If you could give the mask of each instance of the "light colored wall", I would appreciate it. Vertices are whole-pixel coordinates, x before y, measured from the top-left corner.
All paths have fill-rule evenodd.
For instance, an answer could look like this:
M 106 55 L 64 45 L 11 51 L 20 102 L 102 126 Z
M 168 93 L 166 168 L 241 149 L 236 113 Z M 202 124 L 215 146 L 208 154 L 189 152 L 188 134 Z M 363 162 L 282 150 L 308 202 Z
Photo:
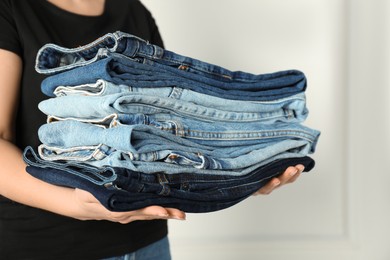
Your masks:
M 143 0 L 157 21 L 167 49 L 226 67 L 232 70 L 241 70 L 258 74 L 288 69 L 301 69 L 308 77 L 307 103 L 310 113 L 305 125 L 321 130 L 322 134 L 314 158 L 317 164 L 313 171 L 303 176 L 294 184 L 283 188 L 269 196 L 251 198 L 229 209 L 209 214 L 189 214 L 185 222 L 170 221 L 170 237 L 174 259 L 276 259 L 376 259 L 381 260 L 390 259 L 390 253 L 384 241 L 387 236 L 389 224 L 386 218 L 390 215 L 388 199 L 390 194 L 388 187 L 390 170 L 384 166 L 389 159 L 389 66 L 390 56 L 388 46 L 390 34 L 388 17 L 390 13 L 388 1 L 342 0 L 195 0 Z

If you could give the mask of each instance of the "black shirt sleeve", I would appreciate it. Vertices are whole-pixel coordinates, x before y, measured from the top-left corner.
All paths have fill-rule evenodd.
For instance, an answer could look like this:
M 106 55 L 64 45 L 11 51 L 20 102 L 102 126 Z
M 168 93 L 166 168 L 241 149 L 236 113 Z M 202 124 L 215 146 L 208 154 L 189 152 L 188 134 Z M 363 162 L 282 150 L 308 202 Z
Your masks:
M 139 31 L 144 32 L 148 32 L 146 36 L 146 34 L 142 36 L 138 35 L 140 37 L 145 39 L 143 40 L 147 40 L 153 44 L 157 45 L 163 48 L 164 48 L 164 44 L 157 25 L 150 11 L 139 1 L 133 1 L 133 7 L 132 5 L 133 10 L 137 10 L 137 12 L 134 12 L 133 15 L 137 16 L 135 20 L 139 21 L 143 21 L 142 23 L 138 22 L 138 26 L 139 26 L 141 30 Z
M 151 33 L 151 43 L 152 43 L 159 46 L 163 48 L 164 46 L 163 41 L 156 23 L 151 13 L 146 9 L 145 10 L 147 13 L 147 17 L 149 17 L 149 26 Z

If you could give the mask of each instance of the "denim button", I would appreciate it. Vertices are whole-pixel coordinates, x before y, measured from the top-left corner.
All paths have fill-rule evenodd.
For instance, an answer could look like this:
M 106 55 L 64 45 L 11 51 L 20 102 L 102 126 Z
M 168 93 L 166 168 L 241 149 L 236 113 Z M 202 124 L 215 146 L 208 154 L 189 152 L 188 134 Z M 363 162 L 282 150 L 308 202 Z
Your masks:
M 186 191 L 188 191 L 190 187 L 188 182 L 185 182 L 181 184 L 181 190 Z
M 183 70 L 188 70 L 189 68 L 189 66 L 185 65 L 180 65 L 178 68 L 178 69 Z

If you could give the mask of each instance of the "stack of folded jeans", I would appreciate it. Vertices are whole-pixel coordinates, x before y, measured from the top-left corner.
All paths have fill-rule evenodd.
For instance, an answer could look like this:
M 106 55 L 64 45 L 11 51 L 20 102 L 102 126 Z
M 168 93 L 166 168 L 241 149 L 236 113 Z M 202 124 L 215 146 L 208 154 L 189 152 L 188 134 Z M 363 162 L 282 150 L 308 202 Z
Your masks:
M 27 170 L 31 175 L 53 184 L 89 190 L 107 209 L 114 211 L 127 211 L 154 205 L 177 208 L 187 212 L 210 212 L 227 208 L 243 200 L 261 188 L 269 179 L 282 173 L 289 165 L 303 164 L 308 172 L 314 167 L 314 160 L 307 155 L 314 152 L 320 132 L 302 125 L 308 115 L 305 97 L 306 79 L 302 71 L 292 70 L 256 75 L 240 71 L 230 71 L 221 67 L 165 50 L 132 35 L 120 32 L 105 35 L 87 45 L 71 49 L 52 44 L 43 45 L 37 56 L 36 70 L 40 73 L 50 75 L 42 82 L 41 89 L 49 98 L 39 103 L 39 109 L 48 116 L 47 123 L 41 126 L 38 134 L 42 143 L 38 148 L 27 147 L 23 156 L 28 165 Z

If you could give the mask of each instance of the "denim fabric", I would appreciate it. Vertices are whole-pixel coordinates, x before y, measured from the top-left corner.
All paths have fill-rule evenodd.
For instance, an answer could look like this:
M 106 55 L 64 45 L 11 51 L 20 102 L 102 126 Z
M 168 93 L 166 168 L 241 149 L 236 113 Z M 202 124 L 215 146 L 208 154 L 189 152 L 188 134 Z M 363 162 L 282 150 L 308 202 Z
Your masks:
M 300 111 L 288 106 L 292 103 L 286 105 L 274 103 L 274 108 L 271 104 L 261 108 L 260 104 L 257 110 L 248 110 L 248 112 L 236 112 L 234 106 L 230 107 L 230 110 L 221 110 L 210 107 L 206 107 L 183 101 L 167 98 L 152 96 L 120 94 L 113 94 L 113 95 L 97 97 L 75 96 L 71 96 L 59 97 L 42 101 L 39 105 L 39 109 L 46 114 L 61 117 L 71 117 L 83 119 L 88 119 L 101 118 L 114 113 L 155 115 L 156 114 L 171 114 L 179 117 L 183 117 L 211 122 L 228 122 L 241 123 L 255 122 L 272 123 L 276 121 L 295 122 L 299 122 L 306 118 L 307 113 L 299 113 Z M 245 106 L 241 106 L 239 110 L 244 110 Z
M 201 79 L 202 75 L 195 75 L 190 79 L 178 74 L 191 74 L 184 71 L 175 69 L 172 71 L 168 70 L 164 67 L 158 67 L 148 64 L 140 63 L 133 59 L 117 53 L 111 53 L 103 49 L 99 53 L 103 58 L 86 66 L 79 67 L 46 78 L 42 83 L 41 88 L 44 94 L 53 97 L 53 93 L 56 87 L 64 85 L 78 85 L 96 82 L 99 78 L 117 84 L 121 84 L 136 87 L 142 87 L 146 88 L 155 87 L 178 87 L 192 90 L 201 93 L 228 99 L 241 100 L 267 101 L 286 97 L 300 93 L 306 88 L 306 81 L 305 77 L 301 72 L 293 71 L 284 71 L 261 75 L 260 74 L 258 82 L 245 82 L 238 83 L 220 82 L 227 86 L 217 86 L 217 84 L 211 84 L 210 79 L 205 81 Z
M 241 101 L 239 104 L 225 100 L 221 100 L 222 102 L 207 106 L 199 105 L 195 103 L 167 97 L 162 97 L 131 93 L 120 93 L 103 96 L 65 96 L 48 99 L 40 102 L 38 107 L 44 114 L 62 117 L 72 117 L 85 119 L 100 118 L 114 113 L 131 114 L 173 114 L 178 116 L 207 121 L 244 123 L 251 122 L 265 122 L 272 123 L 276 121 L 297 122 L 301 122 L 306 119 L 308 112 L 305 106 L 305 99 L 302 97 L 293 97 L 274 101 L 243 104 Z
M 129 154 L 132 160 L 145 161 L 163 161 L 183 165 L 188 165 L 202 169 L 234 169 L 245 168 L 284 152 L 293 151 L 303 156 L 313 152 L 318 136 L 317 132 L 308 128 L 306 129 L 301 125 L 285 124 L 277 127 L 266 125 L 259 129 L 256 137 L 257 141 L 251 145 L 240 145 L 239 141 L 231 141 L 229 135 L 220 141 L 233 144 L 219 147 L 203 145 L 148 125 L 121 125 L 111 128 L 105 128 L 92 124 L 71 120 L 66 120 L 47 124 L 40 127 L 38 135 L 42 143 L 49 146 L 61 148 L 73 148 L 77 153 L 77 146 L 82 152 L 87 147 L 104 144 L 112 148 Z M 205 140 L 208 136 L 199 136 Z
M 133 88 L 129 86 L 125 85 L 119 85 L 100 79 L 93 83 L 89 83 L 80 85 L 70 86 L 64 86 L 66 85 L 56 87 L 53 92 L 54 96 L 58 97 L 63 96 L 77 95 L 90 96 L 102 96 L 112 94 L 122 93 L 139 92 L 145 90 L 148 94 L 148 90 L 152 95 L 161 93 L 160 92 L 164 93 L 167 91 L 171 92 L 173 88 L 158 88 L 154 89 L 142 88 Z
M 240 71 L 231 71 L 221 67 L 169 51 L 148 43 L 143 40 L 132 35 L 120 32 L 111 34 L 107 34 L 87 45 L 72 49 L 68 49 L 52 44 L 48 44 L 44 46 L 39 50 L 36 61 L 36 69 L 39 73 L 48 74 L 53 74 L 76 68 L 82 66 L 86 67 L 112 53 L 120 53 L 127 57 L 131 57 L 136 62 L 145 64 L 160 69 L 177 77 L 183 78 L 194 83 L 194 87 L 200 92 L 209 90 L 209 94 L 216 96 L 226 94 L 222 97 L 233 99 L 255 99 L 270 100 L 270 97 L 278 98 L 287 96 L 302 92 L 306 89 L 306 78 L 302 72 L 295 70 L 289 70 L 266 74 L 256 75 Z M 213 95 L 208 87 L 203 88 L 202 86 L 212 86 L 218 89 Z M 53 89 L 45 88 L 44 94 L 53 95 Z M 248 97 L 244 96 L 245 92 L 239 90 L 250 90 Z M 232 93 L 225 93 L 218 90 L 228 90 Z M 262 95 L 254 94 L 256 90 L 262 93 Z M 199 84 L 198 88 L 195 86 Z
M 240 112 L 251 113 L 254 121 L 258 114 L 263 120 L 272 119 L 276 119 L 285 121 L 300 122 L 304 121 L 308 115 L 308 110 L 306 107 L 306 100 L 305 93 L 301 93 L 288 97 L 270 101 L 253 101 L 231 100 L 216 97 L 177 87 L 147 88 L 141 88 L 131 87 L 124 85 L 119 85 L 100 79 L 95 83 L 72 86 L 60 86 L 55 89 L 54 93 L 57 97 L 68 96 L 85 96 L 80 98 L 76 97 L 64 99 L 56 99 L 43 103 L 50 103 L 46 105 L 41 105 L 44 107 L 49 106 L 45 109 L 45 113 L 52 115 L 56 113 L 52 106 L 56 107 L 62 106 L 61 102 L 71 103 L 74 98 L 76 106 L 79 101 L 84 104 L 88 102 L 87 97 L 97 97 L 92 102 L 103 102 L 107 100 L 114 102 L 113 97 L 124 98 L 129 95 L 128 105 L 132 101 L 131 96 L 144 95 L 145 99 L 138 102 L 144 106 L 151 105 L 167 110 L 174 110 L 177 108 L 188 111 L 189 114 L 194 111 L 202 111 L 211 110 L 206 114 L 215 115 L 220 109 L 222 114 L 227 115 L 227 111 L 234 112 Z M 173 105 L 171 100 L 180 100 L 180 105 Z M 160 97 L 164 99 L 157 99 L 154 97 Z M 110 95 L 110 97 L 102 97 L 102 96 Z M 142 111 L 142 107 L 137 109 Z M 116 96 L 111 94 L 118 94 Z
M 58 121 L 72 120 L 97 125 L 106 128 L 110 128 L 118 126 L 145 125 L 151 126 L 180 137 L 191 140 L 196 143 L 216 147 L 225 147 L 251 145 L 268 141 L 271 132 L 276 132 L 285 130 L 287 131 L 295 129 L 301 131 L 310 133 L 314 137 L 318 135 L 318 132 L 306 128 L 299 125 L 276 124 L 266 124 L 269 122 L 248 122 L 244 123 L 224 122 L 209 122 L 197 120 L 176 116 L 172 114 L 155 114 L 151 115 L 137 114 L 113 114 L 103 118 L 89 119 L 64 118 L 53 116 L 48 116 L 47 122 L 52 123 Z
M 165 237 L 165 238 L 153 243 L 134 252 L 125 255 L 112 257 L 101 259 L 102 260 L 171 260 L 170 248 L 169 243 L 168 237 Z
M 65 148 L 51 147 L 43 144 L 38 147 L 39 156 L 46 161 L 66 161 L 72 163 L 82 163 L 96 167 L 108 167 L 106 166 L 124 168 L 135 171 L 139 171 L 145 173 L 152 173 L 163 172 L 167 174 L 188 173 L 207 174 L 222 175 L 241 176 L 247 174 L 257 168 L 276 160 L 291 158 L 298 158 L 306 155 L 292 151 L 286 151 L 264 160 L 260 160 L 254 164 L 245 168 L 233 169 L 210 169 L 210 167 L 199 168 L 195 162 L 191 164 L 179 164 L 181 158 L 177 158 L 175 154 L 171 158 L 167 158 L 167 162 L 163 161 L 140 161 L 134 160 L 134 156 L 130 153 L 119 151 L 102 144 L 95 146 L 74 147 L 63 149 Z M 175 159 L 178 163 L 173 163 Z
M 176 208 L 188 212 L 199 213 L 216 211 L 228 208 L 247 198 L 267 183 L 270 178 L 281 173 L 290 165 L 303 164 L 306 171 L 310 171 L 314 166 L 314 161 L 309 157 L 305 157 L 290 159 L 278 160 L 259 168 L 248 174 L 243 176 L 180 174 L 171 175 L 162 173 L 148 174 L 132 171 L 122 168 L 105 167 L 94 169 L 83 164 L 57 163 L 44 161 L 37 157 L 32 148 L 27 148 L 22 156 L 28 165 L 27 170 L 31 175 L 44 181 L 57 185 L 83 189 L 90 192 L 108 209 L 114 211 L 124 211 L 133 210 L 153 205 Z

